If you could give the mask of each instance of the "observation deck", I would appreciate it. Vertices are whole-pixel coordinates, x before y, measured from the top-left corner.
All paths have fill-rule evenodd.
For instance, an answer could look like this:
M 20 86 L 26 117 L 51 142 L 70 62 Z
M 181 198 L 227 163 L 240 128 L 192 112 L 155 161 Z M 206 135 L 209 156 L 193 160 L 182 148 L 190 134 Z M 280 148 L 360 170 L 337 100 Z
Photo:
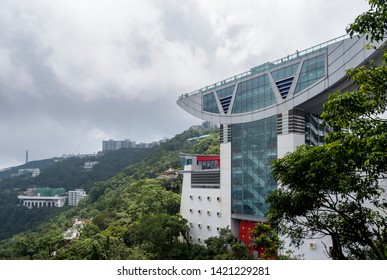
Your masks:
M 186 94 L 181 95 L 176 103 L 187 112 L 201 119 L 215 123 L 230 124 L 250 122 L 286 112 L 295 108 L 318 114 L 322 113 L 322 105 L 327 99 L 328 94 L 340 90 L 350 90 L 355 86 L 347 79 L 346 71 L 364 64 L 371 59 L 377 61 L 381 59 L 383 53 L 380 49 L 381 43 L 376 45 L 376 48 L 364 48 L 369 43 L 364 36 L 355 36 L 351 38 L 345 35 L 281 58 L 272 62 L 266 62 L 247 71 L 229 78 Z

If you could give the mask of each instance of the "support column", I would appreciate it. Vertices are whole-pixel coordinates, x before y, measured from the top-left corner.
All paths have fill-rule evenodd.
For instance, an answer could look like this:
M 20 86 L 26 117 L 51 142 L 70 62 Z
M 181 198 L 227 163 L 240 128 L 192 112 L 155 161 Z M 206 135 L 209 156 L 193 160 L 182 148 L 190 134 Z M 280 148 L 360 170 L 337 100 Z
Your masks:
M 277 130 L 277 157 L 282 159 L 287 152 L 291 152 L 295 150 L 299 146 L 305 143 L 305 115 L 304 111 L 297 109 L 293 109 L 286 112 L 278 115 Z

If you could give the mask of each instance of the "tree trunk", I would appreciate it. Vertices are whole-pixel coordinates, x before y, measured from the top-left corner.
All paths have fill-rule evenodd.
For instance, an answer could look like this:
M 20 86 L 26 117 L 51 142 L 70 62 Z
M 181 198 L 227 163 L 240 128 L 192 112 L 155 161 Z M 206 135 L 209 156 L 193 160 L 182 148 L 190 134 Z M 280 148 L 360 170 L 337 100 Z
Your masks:
M 346 260 L 347 258 L 343 253 L 342 249 L 338 236 L 335 234 L 331 234 L 332 243 L 332 247 L 328 252 L 330 256 L 333 260 Z

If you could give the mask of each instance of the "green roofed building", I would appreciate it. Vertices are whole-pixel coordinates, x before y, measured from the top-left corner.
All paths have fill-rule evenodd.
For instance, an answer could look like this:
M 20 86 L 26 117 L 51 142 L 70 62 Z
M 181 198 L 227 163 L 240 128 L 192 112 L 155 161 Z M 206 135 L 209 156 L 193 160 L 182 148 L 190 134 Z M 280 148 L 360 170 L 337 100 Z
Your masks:
M 66 204 L 67 198 L 67 194 L 65 188 L 29 188 L 28 190 L 18 197 L 20 204 L 28 208 L 32 208 L 37 207 L 35 208 L 46 207 L 62 207 Z
M 65 196 L 66 194 L 66 190 L 63 188 L 36 188 L 36 196 L 43 196 L 48 197 L 61 196 L 61 195 Z

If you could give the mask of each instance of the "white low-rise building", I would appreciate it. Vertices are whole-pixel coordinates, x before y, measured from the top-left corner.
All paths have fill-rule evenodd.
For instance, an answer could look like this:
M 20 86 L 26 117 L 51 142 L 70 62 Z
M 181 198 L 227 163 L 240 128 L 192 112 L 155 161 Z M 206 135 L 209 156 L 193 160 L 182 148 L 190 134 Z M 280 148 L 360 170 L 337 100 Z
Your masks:
M 181 172 L 183 175 L 183 183 L 181 203 L 181 215 L 188 220 L 190 228 L 190 240 L 194 243 L 201 243 L 210 237 L 218 236 L 220 228 L 230 227 L 231 218 L 230 199 L 231 194 L 228 192 L 229 188 L 220 188 L 226 184 L 226 182 L 221 182 L 221 175 L 220 159 L 219 155 L 203 155 L 181 154 L 180 157 L 184 168 Z M 228 178 L 224 175 L 223 179 Z
M 17 176 L 30 175 L 32 177 L 36 177 L 40 175 L 40 169 L 38 168 L 30 168 L 28 169 L 18 169 L 18 173 L 15 175 Z
M 83 167 L 85 170 L 90 171 L 93 167 L 94 165 L 98 163 L 98 161 L 88 161 L 84 163 Z
M 19 195 L 18 198 L 21 204 L 22 205 L 26 207 L 31 209 L 31 208 L 52 207 L 62 207 L 66 204 L 67 198 L 66 196 L 33 196 Z
M 67 196 L 66 192 L 64 188 L 28 188 L 24 193 L 18 196 L 20 204 L 28 208 L 54 207 L 62 207 L 66 204 L 67 200 Z

